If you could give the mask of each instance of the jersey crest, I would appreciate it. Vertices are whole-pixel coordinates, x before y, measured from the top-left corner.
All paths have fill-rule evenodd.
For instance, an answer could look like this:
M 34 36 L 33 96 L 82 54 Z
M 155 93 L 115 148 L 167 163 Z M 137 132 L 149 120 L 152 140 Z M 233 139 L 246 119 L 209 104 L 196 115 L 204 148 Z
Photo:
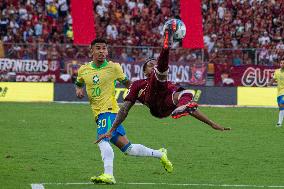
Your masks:
M 98 76 L 99 75 L 95 75 L 93 78 L 93 82 L 94 84 L 98 84 L 100 80 Z

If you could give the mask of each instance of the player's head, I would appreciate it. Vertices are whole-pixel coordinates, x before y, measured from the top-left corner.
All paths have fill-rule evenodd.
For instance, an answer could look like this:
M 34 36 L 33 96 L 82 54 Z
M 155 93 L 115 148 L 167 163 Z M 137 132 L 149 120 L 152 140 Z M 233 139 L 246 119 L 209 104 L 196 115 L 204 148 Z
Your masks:
M 107 43 L 107 41 L 105 39 L 101 38 L 98 38 L 94 39 L 91 43 L 91 55 L 93 56 L 93 60 L 97 62 L 103 62 L 106 58 L 108 54 Z
M 143 65 L 143 71 L 146 77 L 148 77 L 151 73 L 154 68 L 154 67 L 157 63 L 157 60 L 153 58 L 148 58 L 150 59 L 147 59 Z

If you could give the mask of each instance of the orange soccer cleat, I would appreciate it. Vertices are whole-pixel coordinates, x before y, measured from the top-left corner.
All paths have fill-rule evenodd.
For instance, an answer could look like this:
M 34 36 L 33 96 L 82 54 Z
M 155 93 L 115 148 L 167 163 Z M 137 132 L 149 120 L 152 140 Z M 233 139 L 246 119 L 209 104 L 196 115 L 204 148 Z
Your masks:
M 177 107 L 172 113 L 172 115 L 171 113 L 172 118 L 177 119 L 182 118 L 180 117 L 186 116 L 193 112 L 197 110 L 198 106 L 199 105 L 195 102 L 188 102 L 190 103 Z

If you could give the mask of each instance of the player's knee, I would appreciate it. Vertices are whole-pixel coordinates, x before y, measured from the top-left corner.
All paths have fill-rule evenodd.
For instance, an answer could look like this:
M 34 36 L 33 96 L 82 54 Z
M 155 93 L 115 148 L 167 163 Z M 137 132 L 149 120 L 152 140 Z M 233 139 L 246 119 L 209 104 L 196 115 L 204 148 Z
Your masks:
M 173 101 L 176 105 L 177 103 L 177 106 L 181 106 L 187 104 L 193 100 L 193 93 L 189 90 L 184 90 L 180 92 L 178 92 L 178 94 L 173 96 Z
M 113 159 L 114 155 L 113 149 L 112 148 L 110 144 L 108 143 L 110 142 L 105 141 L 101 141 L 98 145 L 100 149 L 101 153 L 102 160 L 111 159 Z
M 184 90 L 180 92 L 179 93 L 177 99 L 179 100 L 183 97 L 185 96 L 191 99 L 192 99 L 194 95 L 192 91 L 193 90 Z

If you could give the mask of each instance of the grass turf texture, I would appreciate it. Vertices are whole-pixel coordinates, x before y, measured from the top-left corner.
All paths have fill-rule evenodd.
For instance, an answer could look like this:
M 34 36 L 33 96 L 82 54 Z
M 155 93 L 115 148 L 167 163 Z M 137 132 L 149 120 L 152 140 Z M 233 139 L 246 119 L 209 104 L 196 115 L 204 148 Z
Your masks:
M 283 149 L 284 129 L 275 127 L 278 116 L 278 109 L 256 108 L 199 108 L 211 118 L 224 126 L 231 127 L 233 131 L 227 132 L 218 132 L 191 117 L 185 117 L 178 120 L 170 119 L 156 119 L 150 115 L 147 108 L 142 106 L 134 106 L 124 124 L 127 134 L 132 143 L 140 143 L 155 149 L 162 147 L 168 148 L 168 156 L 174 165 L 174 171 L 171 175 L 164 171 L 158 159 L 126 156 L 115 148 L 114 173 L 118 185 L 110 186 L 82 185 L 44 185 L 45 189 L 130 188 L 225 188 L 223 187 L 152 185 L 128 185 L 122 183 L 167 183 L 176 184 L 181 183 L 214 184 L 218 185 L 222 184 L 239 185 L 237 184 L 275 186 L 284 186 L 284 153 Z M 89 183 L 89 177 L 103 173 L 103 166 L 98 147 L 92 143 L 96 138 L 96 128 L 89 105 L 82 104 L 30 103 L 0 103 L 0 189 L 13 189 L 17 188 L 26 189 L 31 188 L 31 183 Z

